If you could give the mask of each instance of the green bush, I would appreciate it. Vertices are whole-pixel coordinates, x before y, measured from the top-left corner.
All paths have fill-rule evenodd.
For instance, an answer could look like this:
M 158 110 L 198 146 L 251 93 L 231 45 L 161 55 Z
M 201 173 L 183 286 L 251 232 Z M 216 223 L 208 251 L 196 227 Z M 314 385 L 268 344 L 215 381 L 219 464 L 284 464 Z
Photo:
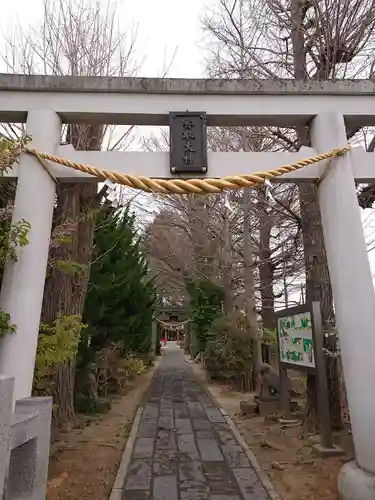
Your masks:
M 186 284 L 190 300 L 190 314 L 192 330 L 197 342 L 196 351 L 192 353 L 194 357 L 198 352 L 205 350 L 209 330 L 214 321 L 222 316 L 222 305 L 224 298 L 224 291 L 222 287 L 207 280 L 202 279 L 200 280 L 188 280 Z
M 147 367 L 146 366 L 142 359 L 136 358 L 137 357 L 128 356 L 127 358 L 123 358 L 119 360 L 119 365 L 118 370 L 119 374 L 119 378 L 123 378 L 126 380 L 132 380 L 135 376 L 139 375 L 145 371 Z
M 254 341 L 250 338 L 246 330 L 243 315 L 236 313 L 220 318 L 213 322 L 208 335 L 205 352 L 205 365 L 210 377 L 231 382 L 239 382 L 249 375 L 253 369 L 254 349 Z
M 96 359 L 97 374 L 98 392 L 99 396 L 105 396 L 118 393 L 125 387 L 126 383 L 145 371 L 148 368 L 142 357 L 130 355 L 122 357 L 121 352 L 122 348 L 121 344 L 113 344 L 98 352 Z
M 88 415 L 93 415 L 98 413 L 103 414 L 101 413 L 106 413 L 110 410 L 111 406 L 111 402 L 109 398 L 104 398 L 94 399 L 86 395 L 80 394 L 75 396 L 75 408 L 77 412 L 82 413 Z
M 36 355 L 33 385 L 34 393 L 40 395 L 48 395 L 52 394 L 53 390 L 54 377 L 58 366 L 70 361 L 76 356 L 81 333 L 87 327 L 81 321 L 81 316 L 77 315 L 67 316 L 58 315 L 57 319 L 50 325 L 40 325 L 40 329 Z
M 263 331 L 263 342 L 272 345 L 276 345 L 277 343 L 277 337 L 276 330 L 275 328 L 271 329 L 265 328 Z
M 139 359 L 141 359 L 144 364 L 146 369 L 148 369 L 154 366 L 154 356 L 151 354 L 146 353 L 142 353 L 138 355 Z

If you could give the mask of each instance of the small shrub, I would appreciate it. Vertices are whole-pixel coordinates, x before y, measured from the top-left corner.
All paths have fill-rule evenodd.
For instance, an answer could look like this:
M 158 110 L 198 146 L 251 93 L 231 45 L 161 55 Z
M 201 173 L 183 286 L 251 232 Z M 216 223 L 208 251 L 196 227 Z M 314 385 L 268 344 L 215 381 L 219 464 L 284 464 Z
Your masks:
M 0 338 L 9 334 L 15 333 L 16 331 L 16 325 L 12 324 L 10 314 L 0 309 Z
M 24 219 L 16 222 L 11 226 L 5 225 L 0 226 L 0 265 L 4 266 L 7 261 L 17 261 L 18 259 L 17 249 L 25 246 L 29 244 L 28 236 L 31 226 L 29 222 Z
M 263 331 L 263 342 L 268 344 L 276 346 L 277 344 L 277 337 L 276 330 L 275 328 L 271 329 L 265 328 Z
M 75 395 L 75 408 L 77 412 L 89 415 L 106 413 L 110 410 L 111 406 L 111 402 L 108 398 L 104 398 L 94 399 L 88 396 L 81 394 Z
M 137 358 L 132 356 L 128 356 L 127 358 L 120 359 L 119 364 L 119 374 L 120 378 L 127 380 L 132 380 L 135 376 L 139 375 L 146 370 L 146 366 L 142 359 Z
M 121 354 L 121 345 L 112 344 L 107 347 L 99 351 L 96 356 L 95 364 L 97 368 L 97 372 L 96 376 L 97 382 L 97 388 L 99 396 L 106 396 L 109 394 L 114 394 L 119 392 L 120 388 L 118 381 L 118 367 Z
M 141 357 L 140 358 L 144 364 L 146 368 L 147 369 L 152 368 L 150 367 L 154 366 L 154 356 L 149 354 L 143 354 L 139 356 Z
M 34 391 L 39 395 L 52 394 L 52 389 L 53 381 L 57 366 L 65 363 L 73 359 L 77 353 L 80 335 L 82 331 L 86 326 L 81 321 L 81 316 L 78 315 L 66 316 L 59 315 L 52 325 L 40 325 L 40 330 L 36 356 L 33 386 Z
M 205 351 L 205 365 L 210 377 L 236 383 L 248 377 L 253 368 L 254 350 L 254 341 L 250 338 L 245 328 L 243 319 L 238 313 L 220 318 L 213 323 L 209 333 Z
M 140 357 L 133 355 L 129 355 L 125 357 L 121 357 L 122 346 L 114 344 L 99 352 L 96 360 L 98 389 L 99 396 L 105 396 L 109 394 L 114 394 L 120 392 L 125 386 L 127 382 L 143 372 L 148 368 L 149 362 L 144 355 Z

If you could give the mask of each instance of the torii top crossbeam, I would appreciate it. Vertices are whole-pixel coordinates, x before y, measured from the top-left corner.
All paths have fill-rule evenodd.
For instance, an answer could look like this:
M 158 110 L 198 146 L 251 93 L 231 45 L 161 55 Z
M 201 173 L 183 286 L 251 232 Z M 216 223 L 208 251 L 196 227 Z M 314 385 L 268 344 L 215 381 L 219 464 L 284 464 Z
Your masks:
M 292 80 L 240 80 L 80 77 L 36 75 L 32 76 L 4 74 L 0 75 L 0 122 L 25 122 L 29 110 L 50 109 L 56 112 L 64 123 L 90 123 L 136 125 L 167 125 L 170 110 L 206 111 L 208 125 L 236 126 L 241 125 L 264 125 L 291 126 L 310 123 L 316 115 L 329 111 L 343 114 L 347 126 L 354 128 L 366 125 L 375 125 L 375 82 L 364 80 L 329 82 L 299 82 Z M 59 156 L 75 161 L 122 173 L 160 178 L 170 178 L 169 163 L 169 152 L 122 152 L 114 151 L 88 152 L 76 151 L 70 146 L 61 146 L 54 152 Z M 208 152 L 209 177 L 222 177 L 229 174 L 239 175 L 249 174 L 255 171 L 265 171 L 312 156 L 316 153 L 313 148 L 304 148 L 296 153 Z M 353 174 L 358 182 L 371 182 L 375 175 L 371 166 L 374 153 L 366 154 L 362 148 L 355 148 L 350 154 L 353 158 Z M 323 164 L 316 164 L 306 169 L 282 176 L 277 182 L 311 182 L 320 177 L 324 169 Z M 84 174 L 51 163 L 51 172 L 62 181 L 73 182 L 96 180 Z M 18 166 L 6 174 L 4 178 L 17 177 Z
M 366 80 L 350 80 L 331 82 L 280 80 L 259 80 L 177 79 L 143 78 L 87 77 L 0 74 L 0 122 L 26 122 L 27 110 L 53 108 L 65 123 L 91 123 L 162 126 L 168 124 L 168 114 L 172 110 L 206 111 L 209 126 L 271 125 L 280 126 L 293 126 L 307 123 L 318 114 L 328 110 L 341 113 L 350 127 L 375 125 L 375 82 Z

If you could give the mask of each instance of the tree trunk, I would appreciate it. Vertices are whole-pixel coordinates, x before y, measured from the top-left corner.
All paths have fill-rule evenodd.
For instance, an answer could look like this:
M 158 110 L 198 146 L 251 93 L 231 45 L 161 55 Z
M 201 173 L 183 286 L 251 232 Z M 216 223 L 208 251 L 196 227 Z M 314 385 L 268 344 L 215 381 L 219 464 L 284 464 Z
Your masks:
M 304 255 L 306 274 L 306 301 L 319 301 L 321 305 L 322 320 L 325 327 L 331 323 L 334 317 L 332 293 L 327 262 L 319 207 L 317 197 L 317 188 L 314 184 L 300 184 L 301 215 L 304 247 Z M 339 380 L 336 359 L 326 357 L 328 382 L 330 399 L 331 418 L 332 426 L 341 427 L 341 413 Z M 318 432 L 318 426 L 316 377 L 307 375 L 307 389 L 305 414 L 303 426 L 305 432 Z
M 55 267 L 52 271 L 47 282 L 44 295 L 43 318 L 46 323 L 52 323 L 59 313 L 64 316 L 77 315 L 82 316 L 89 276 L 89 269 L 92 251 L 94 230 L 95 212 L 98 207 L 97 190 L 97 183 L 91 181 L 90 183 L 68 184 L 62 184 L 58 186 L 57 210 L 59 215 L 59 224 L 71 219 L 80 219 L 76 226 L 76 231 L 72 233 L 70 242 L 60 245 L 52 254 L 56 260 L 72 262 L 77 264 L 73 272 L 66 272 Z M 55 418 L 58 425 L 69 426 L 75 417 L 74 403 L 75 359 L 70 362 L 59 366 L 58 365 L 54 388 L 54 397 L 56 404 Z M 69 125 L 67 133 L 67 142 L 71 143 L 76 150 L 100 150 L 104 128 L 100 125 Z
M 193 258 L 194 264 L 199 276 L 211 276 L 211 264 L 209 266 L 206 258 L 207 250 L 207 209 L 205 205 L 205 197 L 198 197 L 188 196 L 188 220 L 193 250 Z
M 225 206 L 223 215 L 224 219 L 223 236 L 224 240 L 223 255 L 223 260 L 224 270 L 223 275 L 224 301 L 224 309 L 226 314 L 230 314 L 233 309 L 232 279 L 232 245 L 231 238 L 230 221 L 229 216 L 230 218 L 229 210 Z
M 54 405 L 55 403 L 54 420 L 59 427 L 69 429 L 75 418 L 74 399 L 75 364 L 75 359 L 60 365 L 57 367 L 54 384 Z
M 274 267 L 271 261 L 270 236 L 273 225 L 273 220 L 265 213 L 263 213 L 260 222 L 260 232 L 259 239 L 260 243 L 259 248 L 259 273 L 260 287 L 261 303 L 263 327 L 269 329 L 275 328 L 276 325 L 274 315 L 274 304 L 275 300 L 273 287 L 274 279 Z M 262 192 L 260 196 L 264 196 Z
M 81 315 L 83 312 L 84 304 L 89 281 L 91 260 L 92 256 L 94 238 L 95 224 L 95 215 L 99 207 L 99 201 L 97 196 L 98 188 L 97 183 L 86 183 L 80 185 L 80 207 L 81 213 L 85 215 L 78 225 L 78 237 L 76 258 L 78 262 L 82 263 L 85 267 L 79 277 L 79 283 L 75 285 L 74 294 L 74 298 Z
M 60 224 L 70 220 L 77 220 L 76 229 L 70 236 L 69 242 L 60 244 L 57 248 L 51 251 L 51 255 L 54 265 L 48 274 L 45 288 L 42 317 L 42 323 L 51 324 L 59 314 L 63 316 L 82 315 L 89 277 L 89 268 L 92 250 L 94 230 L 94 213 L 89 212 L 96 206 L 97 183 L 91 183 L 84 184 L 62 184 L 58 186 L 57 209 Z M 54 401 L 56 405 L 54 416 L 57 425 L 69 427 L 75 416 L 74 399 L 75 360 L 57 366 L 54 384 Z M 62 269 L 60 263 L 67 263 Z
M 324 244 L 324 240 L 316 184 L 300 184 L 299 192 L 304 248 L 304 258 L 306 274 L 306 301 L 320 301 L 323 324 L 325 328 L 334 317 L 332 292 Z M 296 80 L 303 80 L 307 78 L 305 42 L 303 24 L 306 13 L 305 4 L 297 0 L 291 0 L 291 15 L 292 27 L 291 34 L 293 49 L 294 72 Z M 337 426 L 341 426 L 341 411 L 339 385 L 339 381 L 336 361 L 330 358 L 327 362 L 328 385 L 330 398 L 331 422 Z M 316 378 L 307 374 L 307 385 L 306 404 L 303 430 L 307 432 L 317 432 L 318 428 L 317 405 L 317 395 Z M 307 127 L 301 126 L 295 128 L 300 145 L 310 145 L 309 131 Z
M 255 297 L 254 267 L 253 256 L 253 246 L 251 240 L 251 190 L 244 188 L 243 199 L 243 252 L 244 274 L 245 307 L 246 315 L 246 319 L 249 336 L 254 340 L 254 366 L 251 391 L 256 389 L 256 377 L 257 369 L 262 361 L 261 346 L 259 336 Z
M 52 266 L 47 274 L 42 311 L 42 324 L 52 324 L 59 314 L 64 317 L 82 313 L 74 299 L 75 279 L 72 275 L 72 270 L 68 267 L 61 267 L 64 262 L 75 261 L 77 246 L 77 231 L 73 231 L 68 241 L 60 244 L 50 252 L 50 259 Z M 74 418 L 74 382 L 75 362 L 73 361 L 57 366 L 53 390 L 55 407 L 54 416 L 57 425 L 68 425 Z M 77 219 L 79 214 L 79 184 L 59 184 L 57 190 L 57 214 L 58 224 L 63 224 L 68 221 Z M 76 228 L 78 228 L 78 222 L 75 222 Z

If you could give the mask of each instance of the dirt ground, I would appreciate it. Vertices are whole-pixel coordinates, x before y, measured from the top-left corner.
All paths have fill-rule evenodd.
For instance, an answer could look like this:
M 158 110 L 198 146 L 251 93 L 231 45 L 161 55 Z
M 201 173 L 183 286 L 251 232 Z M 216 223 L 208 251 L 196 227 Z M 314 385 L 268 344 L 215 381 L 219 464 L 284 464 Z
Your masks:
M 277 422 L 255 415 L 243 417 L 240 413 L 240 401 L 248 399 L 249 395 L 233 391 L 233 389 L 208 381 L 203 369 L 198 364 L 193 364 L 195 373 L 207 384 L 209 390 L 221 407 L 227 411 L 264 470 L 268 475 L 271 482 L 283 500 L 338 500 L 337 485 L 338 473 L 343 464 L 353 457 L 351 438 L 346 431 L 335 436 L 335 443 L 347 451 L 345 456 L 330 458 L 322 458 L 317 456 L 313 449 L 311 439 L 300 439 L 300 427 L 284 428 Z
M 68 433 L 61 433 L 58 440 L 52 444 L 47 495 L 47 500 L 74 500 L 78 499 L 103 500 L 108 499 L 137 408 L 148 388 L 155 370 L 155 366 L 146 373 L 141 375 L 129 384 L 122 395 L 114 402 L 110 411 L 106 414 L 89 419 L 81 420 L 81 428 L 76 428 Z

